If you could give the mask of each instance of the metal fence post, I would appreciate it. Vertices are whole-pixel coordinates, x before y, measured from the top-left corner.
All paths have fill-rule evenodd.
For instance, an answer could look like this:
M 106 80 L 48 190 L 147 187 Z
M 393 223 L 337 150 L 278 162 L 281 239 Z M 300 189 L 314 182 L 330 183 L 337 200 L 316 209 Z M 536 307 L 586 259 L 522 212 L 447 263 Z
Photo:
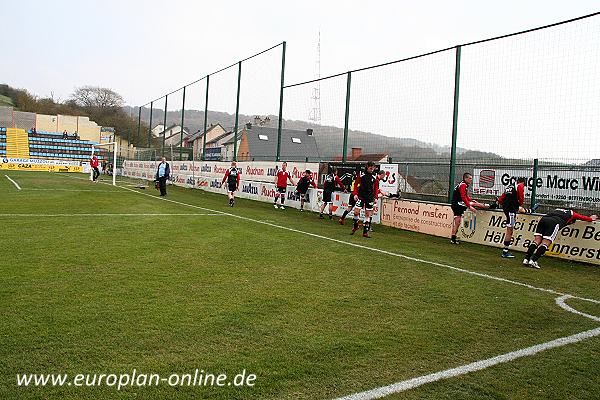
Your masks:
M 461 50 L 461 46 L 457 46 L 456 49 L 455 81 L 454 96 L 453 119 L 452 132 L 452 142 L 450 164 L 448 195 L 448 202 L 452 201 L 454 183 L 454 179 L 456 171 L 456 157 L 457 135 L 458 106 L 459 98 L 460 69 Z
M 533 206 L 536 202 L 536 198 L 537 186 L 536 182 L 538 177 L 538 171 L 539 167 L 538 160 L 539 162 L 538 158 L 534 159 L 533 170 L 533 181 L 531 197 L 531 206 Z
M 179 150 L 180 148 L 179 155 L 179 159 L 181 162 L 182 158 L 183 138 L 184 122 L 185 103 L 186 87 L 184 85 L 183 90 L 182 106 L 181 125 L 180 137 Z
M 284 80 L 285 64 L 286 46 L 286 42 L 283 40 L 282 57 L 281 72 L 280 95 L 279 109 L 278 122 L 278 134 L 276 156 L 276 161 L 280 161 L 281 147 L 282 125 L 282 115 L 284 92 Z
M 351 83 L 351 72 L 347 72 L 347 85 L 346 100 L 345 115 L 345 119 L 343 135 L 343 145 L 342 158 L 342 162 L 347 162 L 347 150 L 348 136 L 349 114 L 350 101 Z
M 151 145 L 151 138 L 152 122 L 153 106 L 153 102 L 151 102 L 150 105 L 150 116 L 149 120 L 148 137 L 148 146 L 150 149 Z
M 142 107 L 139 107 L 138 110 L 138 119 L 137 132 L 136 141 L 135 139 L 136 145 L 140 146 L 139 145 L 140 136 L 141 122 L 141 117 Z
M 201 160 L 205 160 L 206 143 L 207 125 L 208 102 L 209 98 L 209 81 L 210 75 L 206 75 L 206 91 L 205 100 L 204 121 L 204 132 L 203 139 L 202 156 Z
M 238 82 L 237 89 L 236 112 L 235 116 L 234 137 L 234 148 L 233 161 L 237 161 L 237 132 L 238 128 L 239 108 L 240 91 L 241 77 L 241 73 L 242 63 L 240 60 L 238 63 Z
M 166 131 L 167 115 L 168 99 L 168 95 L 165 95 L 164 115 L 163 122 L 163 136 L 161 152 L 161 156 L 164 156 L 165 141 Z

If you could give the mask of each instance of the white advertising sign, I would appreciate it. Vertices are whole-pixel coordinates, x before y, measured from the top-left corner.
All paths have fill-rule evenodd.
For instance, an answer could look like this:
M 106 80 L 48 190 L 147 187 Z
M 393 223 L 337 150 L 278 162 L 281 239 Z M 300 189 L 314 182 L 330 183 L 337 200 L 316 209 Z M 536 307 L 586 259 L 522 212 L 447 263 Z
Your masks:
M 530 199 L 532 188 L 536 185 L 536 199 L 556 200 L 571 203 L 579 202 L 592 203 L 600 202 L 600 172 L 576 170 L 551 170 L 541 169 L 534 183 L 532 169 L 508 169 L 486 168 L 484 169 L 474 169 L 473 190 L 474 195 L 489 195 L 500 196 L 507 185 L 518 177 L 526 177 L 526 183 L 525 197 Z
M 385 171 L 385 175 L 384 179 L 380 181 L 379 185 L 381 190 L 393 194 L 398 194 L 398 185 L 399 173 L 398 164 L 381 164 L 379 169 Z

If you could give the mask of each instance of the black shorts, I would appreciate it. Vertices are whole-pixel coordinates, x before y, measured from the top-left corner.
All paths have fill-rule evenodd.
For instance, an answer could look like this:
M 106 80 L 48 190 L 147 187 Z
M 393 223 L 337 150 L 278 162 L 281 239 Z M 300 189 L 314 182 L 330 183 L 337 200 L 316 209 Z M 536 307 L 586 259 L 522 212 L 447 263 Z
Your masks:
M 359 208 L 363 208 L 363 207 L 367 210 L 373 210 L 374 206 L 374 199 L 365 199 L 359 198 L 356 203 L 355 206 L 355 207 Z
M 349 200 L 348 203 L 349 206 L 354 207 L 356 203 L 356 201 L 354 197 L 354 195 L 350 194 Z
M 228 192 L 233 192 L 237 190 L 237 185 L 235 184 L 228 184 Z
M 332 193 L 334 192 L 328 191 L 323 191 L 323 202 L 326 203 L 332 203 Z
M 456 204 L 452 204 L 451 207 L 455 217 L 458 216 L 463 216 L 464 212 L 468 209 L 466 208 L 468 207 L 460 205 Z
M 277 190 L 277 192 L 283 194 L 285 194 L 287 190 L 287 187 L 279 187 L 278 185 Z
M 561 220 L 557 218 L 547 216 L 543 216 L 539 221 L 536 229 L 535 236 L 542 236 L 543 239 L 547 239 L 553 242 L 561 228 Z
M 299 198 L 298 197 L 299 202 L 300 200 L 304 200 L 306 202 L 310 201 L 309 200 L 308 192 L 303 193 L 299 191 L 295 192 L 297 193 Z
M 516 218 L 517 212 L 513 211 L 505 210 L 503 210 L 506 217 L 506 226 L 509 227 L 514 227 L 516 220 Z

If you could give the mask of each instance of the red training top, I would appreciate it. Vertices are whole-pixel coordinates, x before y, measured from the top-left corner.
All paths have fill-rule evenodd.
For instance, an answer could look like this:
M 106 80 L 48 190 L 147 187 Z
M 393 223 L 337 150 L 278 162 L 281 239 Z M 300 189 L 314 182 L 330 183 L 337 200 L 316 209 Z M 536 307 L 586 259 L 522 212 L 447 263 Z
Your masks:
M 277 173 L 277 187 L 287 187 L 287 184 L 288 178 L 291 178 L 291 174 L 287 171 L 279 170 Z

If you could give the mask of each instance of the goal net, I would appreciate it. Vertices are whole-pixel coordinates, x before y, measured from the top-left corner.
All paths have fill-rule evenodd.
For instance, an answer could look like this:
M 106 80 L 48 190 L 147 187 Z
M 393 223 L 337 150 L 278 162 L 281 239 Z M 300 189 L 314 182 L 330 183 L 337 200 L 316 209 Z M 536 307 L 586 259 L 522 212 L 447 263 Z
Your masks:
M 99 169 L 102 174 L 112 177 L 112 184 L 116 187 L 116 177 L 121 166 L 117 163 L 118 159 L 118 146 L 117 142 L 110 142 L 108 143 L 94 144 L 92 147 L 91 157 L 96 156 L 99 162 Z M 93 180 L 93 168 L 90 171 L 90 180 Z

